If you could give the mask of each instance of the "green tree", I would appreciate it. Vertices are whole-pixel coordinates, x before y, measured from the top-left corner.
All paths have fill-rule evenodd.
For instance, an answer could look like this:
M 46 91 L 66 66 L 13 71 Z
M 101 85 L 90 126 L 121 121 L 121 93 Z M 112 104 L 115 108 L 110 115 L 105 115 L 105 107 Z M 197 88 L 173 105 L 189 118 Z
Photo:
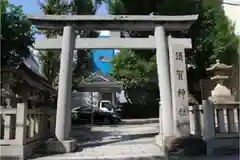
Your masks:
M 194 92 L 194 84 L 198 84 L 201 79 L 205 79 L 207 76 L 205 69 L 211 65 L 209 64 L 215 63 L 216 59 L 220 59 L 222 63 L 223 62 L 227 64 L 236 64 L 237 56 L 238 56 L 237 52 L 239 44 L 237 37 L 234 32 L 234 25 L 228 18 L 225 14 L 222 4 L 222 1 L 216 0 L 203 0 L 199 8 L 199 18 L 190 30 L 189 35 L 192 39 L 193 43 L 193 48 L 191 58 L 196 67 L 189 69 L 188 76 L 189 81 L 190 85 L 189 90 Z
M 96 11 L 98 7 L 101 2 L 100 0 L 96 0 L 94 4 L 91 0 L 74 0 L 70 2 L 67 0 L 45 0 L 43 3 L 39 2 L 39 4 L 41 8 L 45 14 L 67 14 L 84 15 L 88 15 L 95 14 Z M 87 76 L 89 72 L 88 54 L 89 50 L 78 50 L 78 51 L 74 53 L 73 84 L 74 85 L 80 82 L 83 78 Z M 45 70 L 45 74 L 49 74 L 50 75 L 45 75 L 53 82 L 57 82 L 54 79 L 58 78 L 59 66 L 60 57 L 56 55 L 52 55 L 52 53 L 50 52 L 44 52 L 41 57 L 44 70 Z M 96 37 L 98 33 L 91 31 L 83 31 L 79 30 L 76 34 L 81 36 L 82 37 Z M 43 31 L 44 34 L 48 37 L 55 37 L 58 35 L 62 35 L 62 33 L 58 31 Z
M 145 0 L 109 0 L 109 12 L 112 14 L 128 14 L 147 15 L 151 13 L 155 15 L 178 15 L 195 14 L 199 14 L 199 18 L 193 26 L 188 33 L 184 33 L 178 32 L 171 33 L 171 35 L 181 37 L 186 36 L 192 38 L 193 42 L 193 47 L 190 53 L 186 54 L 188 62 L 196 66 L 188 69 L 188 75 L 189 91 L 193 93 L 197 98 L 199 94 L 196 91 L 195 85 L 199 83 L 200 79 L 206 78 L 205 68 L 218 58 L 223 62 L 230 64 L 235 62 L 237 55 L 237 49 L 239 45 L 239 41 L 234 33 L 234 26 L 228 19 L 225 14 L 223 9 L 221 0 L 203 0 L 199 1 L 185 0 L 180 1 L 178 0 L 159 1 L 155 0 L 143 1 Z M 155 52 L 145 51 L 133 51 L 137 54 L 134 55 L 139 55 L 147 61 L 155 56 Z M 129 32 L 130 37 L 147 37 L 152 32 Z M 122 60 L 115 60 L 113 66 L 118 66 L 117 63 L 122 63 Z M 159 86 L 155 85 L 156 89 Z M 146 89 L 148 86 L 145 86 Z
M 112 65 L 113 69 L 111 75 L 118 79 L 119 80 L 123 80 L 121 81 L 125 82 L 125 87 L 126 89 L 133 88 L 145 87 L 145 85 L 150 85 L 148 89 L 152 89 L 157 83 L 156 68 L 156 64 L 155 59 L 150 59 L 152 60 L 147 61 L 141 57 L 131 50 L 123 49 L 122 49 L 120 53 L 114 56 L 112 61 L 113 67 Z M 154 81 L 154 85 L 150 83 Z
M 57 88 L 56 83 L 58 77 L 60 64 L 60 59 L 59 54 L 55 53 L 54 53 L 51 51 L 41 51 L 40 54 L 40 60 L 42 71 L 47 78 L 50 84 L 55 87 Z M 45 14 L 68 14 L 70 9 L 70 6 L 68 2 L 64 0 L 65 1 L 51 0 L 47 0 L 43 2 L 38 1 L 41 9 L 44 13 Z M 62 34 L 62 33 L 58 31 L 54 31 L 42 30 L 38 32 L 40 33 L 44 33 L 47 38 L 51 38 L 55 37 L 60 34 Z
M 51 51 L 45 51 L 40 52 L 40 62 L 42 67 L 42 71 L 44 75 L 45 75 L 48 80 L 49 84 L 50 84 L 55 88 L 57 88 L 57 84 L 56 81 L 58 76 L 60 63 L 59 56 L 58 54 L 54 53 Z
M 124 80 L 125 88 L 127 94 L 129 94 L 129 98 L 136 103 L 140 101 L 135 97 L 139 96 L 140 91 L 144 93 L 145 93 L 145 102 L 149 103 L 153 102 L 157 102 L 159 90 L 158 88 L 157 75 L 155 50 L 151 51 L 147 50 L 130 50 L 134 53 L 132 56 L 132 64 L 129 64 L 129 62 L 124 60 L 117 56 L 112 63 L 113 63 L 113 72 L 117 72 L 113 76 L 119 80 Z M 191 1 L 189 0 L 180 1 L 176 0 L 165 1 L 153 0 L 148 1 L 142 0 L 134 0 L 130 1 L 124 0 L 109 0 L 109 13 L 116 15 L 120 14 L 137 15 L 147 15 L 151 14 L 151 13 L 155 15 L 160 14 L 166 14 L 170 15 L 179 14 L 192 14 L 196 13 L 197 6 L 193 3 L 187 3 Z M 154 34 L 153 32 L 139 32 L 129 31 L 127 35 L 131 37 L 147 37 Z M 121 68 L 125 68 L 127 73 L 128 70 L 130 74 L 124 74 L 129 77 L 122 78 L 117 75 L 125 72 L 119 72 L 115 67 Z M 135 55 L 137 59 L 137 57 L 141 57 L 141 62 L 134 60 Z M 133 65 L 133 67 L 126 68 L 123 66 L 128 66 L 126 64 Z M 138 63 L 143 64 L 142 68 L 135 67 L 138 66 Z M 152 70 L 149 70 L 148 66 L 152 66 Z M 136 73 L 135 77 L 130 73 Z M 177 5 L 171 5 L 175 3 Z M 149 87 L 151 89 L 149 92 Z M 146 69 L 142 69 L 144 67 Z
M 22 6 L 16 6 L 10 3 L 6 0 L 1 0 L 0 2 L 1 16 L 1 37 L 0 35 L 1 41 L 1 67 L 8 67 L 19 64 L 22 60 L 22 58 L 26 58 L 30 53 L 31 55 L 30 48 L 31 47 L 32 47 L 34 41 L 32 29 L 31 31 L 31 23 L 27 20 L 26 16 L 23 12 L 22 10 Z
M 157 70 L 156 63 L 154 58 L 147 61 L 143 58 L 135 53 L 134 51 L 126 49 L 122 49 L 121 52 L 113 57 L 112 62 L 113 66 L 112 67 L 112 72 L 109 74 L 114 77 L 115 77 L 116 80 L 119 80 L 124 82 L 124 89 L 128 92 L 125 92 L 126 96 L 127 97 L 129 101 L 131 101 L 135 103 L 144 104 L 151 102 L 155 103 L 158 95 L 158 88 L 155 87 L 158 83 L 157 74 L 156 75 Z M 137 92 L 138 94 L 135 93 Z

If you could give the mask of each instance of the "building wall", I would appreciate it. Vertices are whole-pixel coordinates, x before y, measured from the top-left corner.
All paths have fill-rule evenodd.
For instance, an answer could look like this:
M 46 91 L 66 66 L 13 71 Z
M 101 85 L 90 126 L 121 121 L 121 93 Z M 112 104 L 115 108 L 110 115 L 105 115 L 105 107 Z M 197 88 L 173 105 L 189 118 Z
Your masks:
M 72 94 L 72 98 L 71 107 L 72 109 L 80 106 L 81 105 L 91 105 L 91 104 L 95 107 L 97 107 L 99 102 L 99 93 L 97 92 L 93 92 L 91 95 L 91 92 L 73 92 Z
M 108 74 L 112 69 L 111 61 L 114 55 L 120 52 L 119 50 L 115 49 L 93 49 L 91 53 L 90 60 L 91 66 L 91 70 L 92 72 L 101 71 L 105 74 Z M 72 95 L 72 108 L 78 107 L 80 105 L 87 105 L 85 104 L 91 105 L 91 92 L 73 92 Z M 101 99 L 106 100 L 110 100 L 111 102 L 112 95 L 111 97 L 111 92 L 109 95 L 105 95 L 101 96 L 101 94 L 94 91 L 92 101 L 93 99 L 93 106 L 96 107 Z M 100 36 L 97 38 L 109 38 L 110 36 L 113 37 L 120 37 L 120 32 L 113 32 L 105 31 L 101 31 Z M 121 93 L 116 93 L 116 101 L 118 101 L 121 103 L 127 102 L 126 101 L 124 94 L 124 91 L 121 91 Z
M 91 54 L 92 72 L 96 72 L 96 71 L 100 70 L 105 74 L 109 74 L 107 73 L 111 72 L 112 67 L 111 62 L 112 57 L 113 59 L 114 53 L 114 49 L 95 49 L 97 50 L 92 50 Z M 109 38 L 109 36 L 100 36 L 97 38 Z

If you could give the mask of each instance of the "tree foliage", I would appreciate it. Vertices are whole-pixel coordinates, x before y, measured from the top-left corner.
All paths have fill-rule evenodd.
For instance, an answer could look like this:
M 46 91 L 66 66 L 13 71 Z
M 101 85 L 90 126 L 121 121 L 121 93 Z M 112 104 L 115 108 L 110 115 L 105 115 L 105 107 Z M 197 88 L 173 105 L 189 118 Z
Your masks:
M 205 78 L 205 68 L 209 66 L 211 63 L 215 63 L 215 59 L 219 59 L 223 62 L 228 64 L 232 64 L 236 58 L 237 54 L 237 50 L 239 45 L 238 39 L 234 32 L 234 26 L 230 20 L 228 19 L 220 2 L 216 0 L 208 0 L 210 1 L 205 0 L 201 4 L 199 11 L 199 18 L 197 22 L 193 26 L 188 35 L 193 39 L 193 50 L 195 63 L 197 68 L 196 69 L 197 73 L 200 77 L 198 78 Z
M 51 51 L 47 51 L 43 52 L 44 51 L 40 52 L 40 60 L 42 68 L 42 71 L 44 75 L 45 75 L 48 80 L 49 83 L 55 88 L 57 88 L 58 83 L 57 82 L 57 78 L 58 76 L 60 63 L 59 56 L 58 54 L 54 53 Z
M 221 0 L 203 0 L 199 1 L 187 0 L 163 0 L 159 1 L 155 0 L 151 0 L 147 1 L 143 0 L 109 0 L 109 12 L 112 14 L 122 14 L 145 15 L 152 13 L 155 15 L 176 15 L 199 14 L 199 17 L 192 27 L 187 33 L 175 32 L 170 33 L 172 36 L 183 37 L 189 37 L 192 39 L 193 45 L 191 52 L 186 54 L 188 61 L 186 61 L 196 67 L 188 68 L 188 79 L 189 91 L 198 97 L 199 94 L 196 91 L 196 84 L 199 84 L 200 79 L 206 78 L 205 68 L 207 67 L 217 59 L 219 59 L 223 62 L 229 64 L 235 63 L 238 55 L 237 50 L 239 46 L 239 40 L 234 33 L 234 26 L 226 16 L 223 9 Z M 155 51 L 143 51 L 135 50 L 133 56 L 140 56 L 147 61 L 155 58 Z M 129 36 L 134 37 L 147 37 L 153 32 L 129 32 Z M 113 71 L 118 70 L 114 67 L 124 66 L 122 58 L 120 56 L 113 60 Z M 130 86 L 132 82 L 141 84 L 141 81 L 135 81 L 131 79 L 132 74 L 128 74 L 128 78 L 124 77 L 124 80 L 130 80 L 124 83 Z M 114 76 L 119 79 L 121 79 L 121 73 L 117 72 Z M 158 88 L 158 85 L 154 81 L 149 83 L 155 84 L 155 87 Z M 133 72 L 130 68 L 127 72 L 137 73 L 138 71 Z M 148 84 L 144 86 L 148 89 Z M 129 63 L 126 60 L 125 63 Z M 137 60 L 136 63 L 140 63 Z
M 126 89 L 135 88 L 143 88 L 147 85 L 148 86 L 148 90 L 154 89 L 156 84 L 157 86 L 157 77 L 156 73 L 157 71 L 155 59 L 150 59 L 152 60 L 147 61 L 141 57 L 131 50 L 126 49 L 122 49 L 120 53 L 114 56 L 112 61 L 113 67 L 112 65 L 113 69 L 111 75 L 115 77 L 118 80 L 122 80 L 125 84 L 124 88 Z
M 46 0 L 43 2 L 39 1 L 40 8 L 43 10 L 44 14 L 55 14 L 59 15 L 63 14 L 82 15 L 88 15 L 95 14 L 96 11 L 98 7 L 101 2 L 101 0 L 96 0 L 94 4 L 92 0 L 74 0 L 70 2 L 67 0 Z M 88 61 L 87 62 L 88 56 L 88 50 L 77 50 L 79 51 L 73 53 L 74 55 L 73 76 L 73 85 L 79 83 L 82 79 L 88 75 L 90 67 Z M 60 59 L 59 55 L 55 55 L 53 56 L 51 52 L 46 52 L 42 54 L 43 69 L 44 67 L 46 71 L 50 71 L 48 70 L 55 69 L 49 72 L 45 72 L 45 74 L 51 74 L 49 75 L 45 75 L 51 80 L 55 79 L 52 77 L 58 78 L 59 66 L 60 62 L 59 64 Z M 77 36 L 86 37 L 96 37 L 97 33 L 93 31 L 83 31 L 79 30 L 75 32 Z M 56 31 L 43 31 L 44 34 L 48 37 L 55 37 L 58 35 L 62 35 L 62 32 Z M 54 67 L 52 66 L 55 65 Z
M 26 58 L 31 52 L 30 51 L 30 47 L 32 47 L 34 41 L 32 29 L 31 31 L 31 23 L 27 20 L 26 16 L 23 12 L 22 10 L 22 6 L 16 6 L 10 3 L 6 0 L 2 0 L 0 1 L 1 13 L 1 37 L 0 35 L 1 41 L 1 67 L 9 67 L 18 64 L 22 61 L 22 58 Z
M 134 102 L 136 104 L 144 104 L 155 103 L 158 95 L 158 88 L 155 87 L 158 83 L 157 74 L 156 60 L 157 59 L 153 58 L 149 60 L 148 61 L 139 55 L 137 55 L 134 51 L 126 49 L 122 49 L 118 54 L 113 57 L 112 62 L 112 72 L 109 74 L 114 77 L 115 77 L 116 80 L 119 80 L 124 82 L 124 88 L 127 100 L 130 102 Z
M 199 15 L 198 19 L 189 32 L 189 37 L 193 38 L 192 39 L 193 47 L 191 56 L 192 62 L 195 66 L 195 68 L 190 68 L 188 74 L 189 90 L 193 93 L 199 97 L 199 94 L 197 95 L 195 89 L 196 84 L 199 84 L 200 79 L 206 79 L 208 75 L 206 73 L 206 68 L 210 66 L 210 64 L 215 63 L 216 59 L 220 59 L 222 63 L 231 64 L 236 64 L 238 59 L 237 56 L 238 56 L 237 51 L 239 46 L 239 42 L 234 32 L 234 25 L 228 18 L 225 14 L 221 1 L 217 0 L 204 0 L 201 4 L 198 11 Z

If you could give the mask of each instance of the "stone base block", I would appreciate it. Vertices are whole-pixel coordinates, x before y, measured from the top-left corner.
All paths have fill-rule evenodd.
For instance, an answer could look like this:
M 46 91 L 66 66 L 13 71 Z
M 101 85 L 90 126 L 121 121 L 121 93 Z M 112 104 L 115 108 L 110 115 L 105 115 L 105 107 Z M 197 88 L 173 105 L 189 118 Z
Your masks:
M 51 139 L 46 142 L 46 152 L 51 153 L 66 153 L 73 152 L 77 147 L 77 141 L 74 139 L 67 140 L 61 141 L 56 140 L 58 139 Z
M 159 134 L 155 136 L 156 141 L 156 145 L 162 149 L 163 147 L 164 149 L 164 136 Z
M 177 137 L 173 136 L 165 137 L 161 135 L 158 135 L 156 138 L 157 145 L 161 147 L 166 155 L 171 157 L 172 156 L 179 156 L 183 157 L 196 156 L 200 156 L 205 154 L 206 152 L 206 144 L 204 140 L 200 137 L 196 136 L 191 136 L 193 135 L 187 136 Z
M 158 135 L 155 137 L 156 141 L 156 145 L 163 151 L 164 151 L 165 154 L 171 146 L 171 144 L 172 140 L 176 138 L 177 137 L 172 136 L 166 137 L 162 135 L 158 134 L 160 135 Z

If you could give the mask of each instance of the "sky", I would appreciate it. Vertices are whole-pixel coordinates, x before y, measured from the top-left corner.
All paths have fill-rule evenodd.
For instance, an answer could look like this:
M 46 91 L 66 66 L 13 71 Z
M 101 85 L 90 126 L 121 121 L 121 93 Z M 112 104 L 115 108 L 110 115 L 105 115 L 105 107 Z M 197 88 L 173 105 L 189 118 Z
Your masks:
M 38 2 L 38 0 L 9 0 L 9 2 L 14 4 L 17 5 L 22 5 L 23 7 L 23 9 L 24 13 L 29 14 L 43 14 L 41 10 L 40 9 Z M 105 4 L 103 4 L 99 9 L 97 12 L 97 15 L 106 15 L 108 14 L 107 9 L 107 5 Z
M 43 14 L 40 9 L 39 5 L 38 4 L 38 0 L 9 0 L 9 2 L 18 5 L 22 5 L 23 7 L 23 11 L 27 14 Z M 236 27 L 236 33 L 240 35 L 240 17 L 239 19 L 240 11 L 240 6 L 238 6 L 224 5 L 224 7 L 226 14 L 229 18 L 229 19 L 235 23 Z M 107 5 L 105 4 L 103 4 L 99 9 L 96 14 L 99 15 L 106 15 L 108 14 L 107 9 Z M 238 4 L 240 4 L 240 0 L 223 0 L 226 2 Z
M 224 8 L 226 14 L 229 18 L 231 20 L 235 23 L 236 27 L 235 25 L 235 31 L 239 36 L 240 34 L 240 19 L 239 14 L 240 16 L 240 0 L 224 0 L 227 2 L 236 3 L 234 4 L 239 4 L 239 6 L 235 6 L 227 5 L 225 3 Z

